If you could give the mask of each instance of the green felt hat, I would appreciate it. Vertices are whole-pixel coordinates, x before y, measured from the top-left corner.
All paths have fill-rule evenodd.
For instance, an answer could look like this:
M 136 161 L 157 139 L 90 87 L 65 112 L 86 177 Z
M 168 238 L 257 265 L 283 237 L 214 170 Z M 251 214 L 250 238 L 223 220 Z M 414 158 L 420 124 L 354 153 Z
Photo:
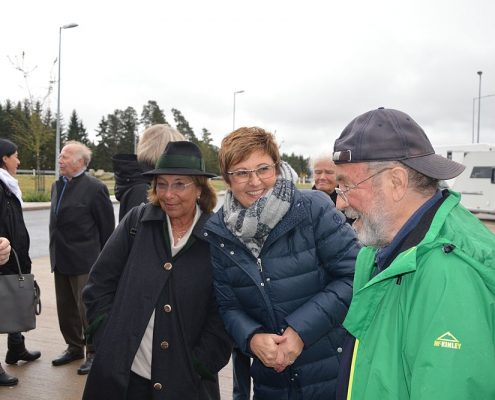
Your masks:
M 207 172 L 205 170 L 205 164 L 200 150 L 198 146 L 191 142 L 185 141 L 177 141 L 168 143 L 163 153 L 155 164 L 155 169 L 143 173 L 144 176 L 167 175 L 203 176 L 210 177 L 216 176 L 216 174 Z

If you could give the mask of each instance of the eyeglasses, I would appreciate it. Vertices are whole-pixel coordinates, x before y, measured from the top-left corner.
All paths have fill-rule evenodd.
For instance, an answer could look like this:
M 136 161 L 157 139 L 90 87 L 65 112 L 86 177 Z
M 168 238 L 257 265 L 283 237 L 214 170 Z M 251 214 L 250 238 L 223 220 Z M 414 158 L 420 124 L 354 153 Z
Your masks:
M 179 182 L 175 182 L 171 184 L 159 182 L 157 182 L 156 185 L 156 190 L 164 191 L 165 192 L 169 190 L 169 189 L 173 192 L 182 192 L 189 186 L 194 184 L 194 182 L 186 183 Z
M 338 187 L 335 188 L 336 193 L 340 196 L 343 201 L 348 204 L 348 200 L 347 193 L 356 188 L 363 183 L 371 179 L 381 173 L 387 170 L 394 169 L 390 167 L 381 170 L 375 173 L 363 180 L 357 183 L 347 187 L 343 190 Z
M 263 180 L 268 179 L 274 176 L 276 163 L 270 165 L 264 165 L 255 169 L 248 170 L 244 169 L 233 171 L 228 171 L 227 174 L 231 177 L 234 182 L 238 183 L 242 183 L 246 182 L 250 179 L 251 173 L 255 173 L 259 179 Z

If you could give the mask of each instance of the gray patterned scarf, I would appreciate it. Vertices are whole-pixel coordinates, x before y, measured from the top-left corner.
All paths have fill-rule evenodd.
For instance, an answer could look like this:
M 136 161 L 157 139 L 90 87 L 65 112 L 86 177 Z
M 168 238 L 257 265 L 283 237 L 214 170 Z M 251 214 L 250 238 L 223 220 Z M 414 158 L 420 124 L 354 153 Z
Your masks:
M 297 178 L 290 165 L 285 162 L 281 162 L 280 167 L 280 172 L 273 187 L 264 195 L 247 208 L 244 208 L 233 196 L 230 190 L 226 191 L 224 202 L 224 220 L 228 229 L 245 244 L 255 257 L 258 257 L 265 241 L 271 231 L 289 210 L 294 195 L 295 187 L 295 182 Z

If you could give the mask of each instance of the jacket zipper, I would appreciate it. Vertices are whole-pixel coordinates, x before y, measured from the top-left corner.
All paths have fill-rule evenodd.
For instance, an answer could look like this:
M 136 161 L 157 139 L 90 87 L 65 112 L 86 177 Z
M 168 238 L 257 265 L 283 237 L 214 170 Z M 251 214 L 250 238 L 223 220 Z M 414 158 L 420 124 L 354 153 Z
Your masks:
M 261 263 L 261 258 L 257 258 L 256 264 L 257 262 L 257 268 L 261 278 L 261 286 L 264 286 L 265 284 L 265 280 L 263 272 L 262 261 Z

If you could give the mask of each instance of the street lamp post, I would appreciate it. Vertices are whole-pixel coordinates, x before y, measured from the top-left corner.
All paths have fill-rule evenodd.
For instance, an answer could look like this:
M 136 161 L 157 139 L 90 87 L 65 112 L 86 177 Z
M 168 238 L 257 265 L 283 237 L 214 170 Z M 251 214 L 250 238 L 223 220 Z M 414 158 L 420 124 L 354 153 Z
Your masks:
M 481 97 L 481 83 L 482 71 L 478 71 L 477 73 L 479 76 L 479 86 L 478 105 L 478 116 L 477 135 L 477 143 L 479 143 L 480 135 L 480 117 L 481 101 L 480 103 Z
M 235 119 L 236 101 L 236 95 L 239 94 L 244 93 L 244 90 L 239 90 L 241 91 L 234 91 L 233 96 L 233 132 L 235 129 Z
M 475 105 L 477 100 L 486 98 L 491 97 L 495 97 L 495 94 L 489 94 L 479 97 L 473 97 L 472 112 L 472 143 L 475 143 Z M 478 138 L 478 143 L 479 141 L 479 136 Z
M 60 90 L 61 84 L 60 86 L 61 66 L 61 35 L 62 29 L 67 29 L 77 27 L 79 24 L 71 23 L 66 25 L 59 27 L 59 44 L 58 67 L 58 83 L 57 106 L 56 128 L 56 132 L 55 161 L 55 180 L 58 180 L 59 176 L 59 168 L 58 159 L 60 151 Z

